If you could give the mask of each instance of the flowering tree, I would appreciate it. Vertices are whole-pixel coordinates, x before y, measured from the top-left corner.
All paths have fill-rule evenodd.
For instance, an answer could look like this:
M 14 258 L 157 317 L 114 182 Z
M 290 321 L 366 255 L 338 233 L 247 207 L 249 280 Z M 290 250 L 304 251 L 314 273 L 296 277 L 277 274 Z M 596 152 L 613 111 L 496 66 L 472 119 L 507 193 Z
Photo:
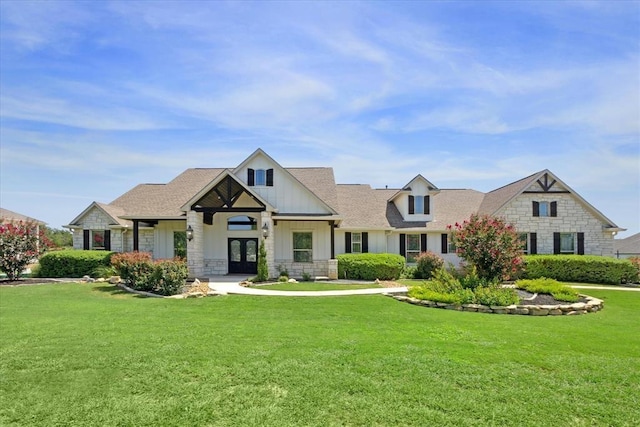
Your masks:
M 465 220 L 462 224 L 449 225 L 447 229 L 453 229 L 453 241 L 456 246 L 456 253 L 467 262 L 476 267 L 477 273 L 479 277 L 491 280 L 503 280 L 517 272 L 522 264 L 522 245 L 519 241 L 517 233 L 512 225 L 506 223 L 504 219 L 485 215 L 473 214 L 469 220 Z
M 6 273 L 9 280 L 16 280 L 27 265 L 35 260 L 48 248 L 49 244 L 43 230 L 39 231 L 37 223 L 26 221 L 21 221 L 16 223 L 9 223 L 0 225 L 0 271 Z

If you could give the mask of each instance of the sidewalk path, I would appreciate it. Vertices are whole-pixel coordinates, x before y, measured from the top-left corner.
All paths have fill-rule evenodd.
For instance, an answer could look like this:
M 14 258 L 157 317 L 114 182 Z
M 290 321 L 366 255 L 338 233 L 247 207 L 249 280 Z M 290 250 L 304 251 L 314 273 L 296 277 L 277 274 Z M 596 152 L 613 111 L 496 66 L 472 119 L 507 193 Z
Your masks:
M 342 290 L 320 291 L 285 291 L 269 290 L 257 288 L 245 287 L 241 286 L 237 283 L 210 281 L 209 288 L 221 294 L 259 295 L 264 296 L 287 296 L 304 297 L 357 295 L 371 295 L 389 293 L 400 293 L 407 292 L 407 287 L 389 288 L 378 288 L 364 289 Z
M 604 290 L 627 291 L 633 291 L 638 292 L 640 291 L 640 287 L 636 287 L 614 286 L 587 286 L 575 285 L 571 285 L 572 288 L 581 289 L 589 289 Z

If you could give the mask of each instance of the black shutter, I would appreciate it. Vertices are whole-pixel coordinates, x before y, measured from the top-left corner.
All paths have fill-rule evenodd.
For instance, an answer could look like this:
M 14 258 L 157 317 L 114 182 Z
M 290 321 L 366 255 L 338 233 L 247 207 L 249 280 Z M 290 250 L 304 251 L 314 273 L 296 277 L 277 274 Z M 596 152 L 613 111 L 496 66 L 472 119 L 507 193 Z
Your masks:
M 582 232 L 578 232 L 577 235 L 577 254 L 580 255 L 584 255 L 584 233 Z
M 539 217 L 539 202 L 535 201 L 533 201 L 533 217 Z
M 533 255 L 537 254 L 537 234 L 535 233 L 530 233 L 529 236 L 529 254 Z
M 448 252 L 448 234 L 444 233 L 442 234 L 441 235 L 441 253 L 443 254 L 447 254 Z
M 368 253 L 368 232 L 363 232 L 362 235 L 362 253 Z
M 110 251 L 111 249 L 111 231 L 109 230 L 104 230 L 104 247 L 106 251 Z
M 254 169 L 250 168 L 247 171 L 247 185 L 250 186 L 254 186 L 255 184 L 255 173 Z
M 399 235 L 400 243 L 400 255 L 403 255 L 401 256 L 406 257 L 406 236 L 405 234 L 401 234 Z
M 410 195 L 408 197 L 408 206 L 409 214 L 414 214 L 414 196 Z
M 271 168 L 272 169 L 267 169 L 266 174 L 266 185 L 272 187 L 273 185 L 273 169 Z
M 421 244 L 420 242 L 421 248 L 421 252 L 426 252 L 427 250 L 427 234 L 421 234 Z
M 352 239 L 351 232 L 345 232 L 345 253 L 351 253 L 352 251 Z
M 559 232 L 554 232 L 553 235 L 553 244 L 554 254 L 560 254 L 560 247 L 561 243 L 560 234 Z
M 90 248 L 90 230 L 83 230 L 83 249 L 85 250 L 89 250 Z
M 203 223 L 207 225 L 213 225 L 213 215 L 215 215 L 211 212 L 204 212 L 203 215 Z
M 423 213 L 428 215 L 429 213 L 430 215 L 430 196 L 426 195 L 428 196 L 424 196 L 424 204 Z
M 550 203 L 550 216 L 553 217 L 557 217 L 557 202 L 555 201 Z

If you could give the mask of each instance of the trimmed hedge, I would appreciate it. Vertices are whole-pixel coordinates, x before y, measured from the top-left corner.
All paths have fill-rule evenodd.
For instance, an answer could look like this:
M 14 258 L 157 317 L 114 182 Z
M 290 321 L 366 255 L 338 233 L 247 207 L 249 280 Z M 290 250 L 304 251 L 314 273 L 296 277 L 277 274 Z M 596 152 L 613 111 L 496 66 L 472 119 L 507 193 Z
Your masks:
M 634 282 L 638 280 L 636 269 L 630 261 L 601 256 L 585 255 L 529 255 L 524 257 L 525 265 L 523 277 L 527 279 L 550 278 L 560 281 L 618 285 L 622 283 Z
M 188 269 L 186 261 L 181 258 L 159 260 L 153 261 L 150 253 L 144 252 L 130 252 L 115 254 L 111 260 L 113 266 L 128 286 L 136 290 L 152 292 L 162 295 L 175 295 L 180 293 L 186 282 L 188 275 Z
M 380 254 L 366 253 L 361 254 L 341 254 L 336 257 L 338 261 L 338 278 L 345 279 L 374 280 L 376 279 L 385 280 L 391 280 L 399 278 L 405 266 L 405 258 L 400 255 L 384 253 Z
M 60 277 L 77 278 L 92 274 L 97 268 L 110 266 L 110 259 L 114 252 L 106 251 L 80 250 L 62 250 L 45 253 L 39 260 L 40 268 L 38 274 L 41 277 L 62 278 Z

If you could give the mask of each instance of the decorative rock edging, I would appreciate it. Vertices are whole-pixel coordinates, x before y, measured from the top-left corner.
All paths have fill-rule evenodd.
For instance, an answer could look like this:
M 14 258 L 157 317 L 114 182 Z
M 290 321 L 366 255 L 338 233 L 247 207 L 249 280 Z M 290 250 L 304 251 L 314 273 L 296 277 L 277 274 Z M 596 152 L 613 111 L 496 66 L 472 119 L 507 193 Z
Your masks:
M 168 296 L 161 295 L 149 292 L 136 290 L 129 287 L 122 283 L 116 284 L 116 286 L 130 293 L 131 293 L 147 297 L 162 298 L 176 299 L 197 298 L 201 298 L 207 296 L 215 296 L 224 295 L 224 294 L 212 290 L 206 293 L 200 292 L 193 292 L 185 294 L 181 294 Z
M 521 305 L 499 306 L 488 306 L 476 304 L 468 304 L 458 305 L 426 300 L 421 300 L 404 295 L 383 294 L 399 301 L 421 306 L 461 311 L 500 314 L 529 315 L 536 316 L 579 315 L 598 312 L 604 308 L 604 302 L 599 299 L 585 295 L 579 295 L 588 301 L 582 302 L 569 304 L 547 305 Z

